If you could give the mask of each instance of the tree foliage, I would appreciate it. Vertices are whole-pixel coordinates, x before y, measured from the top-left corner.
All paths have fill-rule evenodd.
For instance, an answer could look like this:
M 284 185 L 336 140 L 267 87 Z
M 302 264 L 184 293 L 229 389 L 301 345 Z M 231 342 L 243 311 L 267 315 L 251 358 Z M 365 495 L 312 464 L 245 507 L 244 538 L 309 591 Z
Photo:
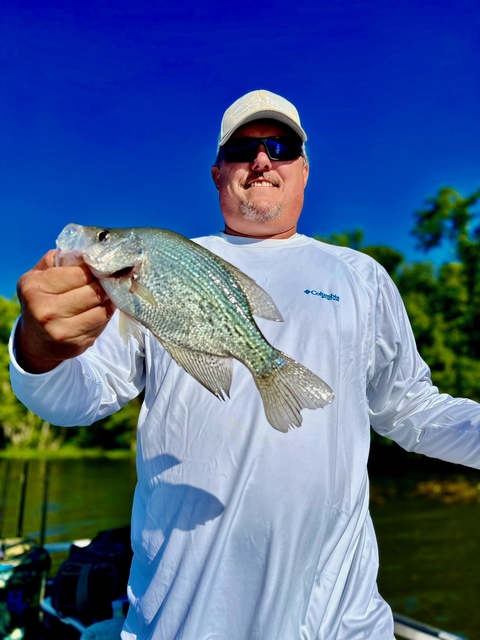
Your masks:
M 437 292 L 431 298 L 431 308 L 437 324 L 432 329 L 433 337 L 426 349 L 426 357 L 435 371 L 440 385 L 455 394 L 480 400 L 480 230 L 478 209 L 480 190 L 465 198 L 454 189 L 445 187 L 440 190 L 436 197 L 428 199 L 424 208 L 415 213 L 416 222 L 413 232 L 420 247 L 426 252 L 443 244 L 449 244 L 457 261 L 444 264 L 439 268 Z
M 11 390 L 8 369 L 9 362 L 8 349 L 8 341 L 12 326 L 19 313 L 19 306 L 16 300 L 7 300 L 0 297 L 0 420 L 1 429 L 0 436 L 0 444 L 11 443 L 15 445 L 30 444 L 39 437 L 42 431 L 41 421 L 17 401 Z

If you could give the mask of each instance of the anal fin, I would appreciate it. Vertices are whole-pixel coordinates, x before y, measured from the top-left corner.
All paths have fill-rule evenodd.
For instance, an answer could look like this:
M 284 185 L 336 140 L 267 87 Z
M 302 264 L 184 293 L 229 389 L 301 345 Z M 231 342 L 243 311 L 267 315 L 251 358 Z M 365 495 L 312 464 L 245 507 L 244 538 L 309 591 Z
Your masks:
M 189 349 L 161 340 L 160 341 L 173 360 L 200 383 L 217 397 L 222 400 L 229 396 L 232 378 L 232 361 L 231 357 L 219 356 Z

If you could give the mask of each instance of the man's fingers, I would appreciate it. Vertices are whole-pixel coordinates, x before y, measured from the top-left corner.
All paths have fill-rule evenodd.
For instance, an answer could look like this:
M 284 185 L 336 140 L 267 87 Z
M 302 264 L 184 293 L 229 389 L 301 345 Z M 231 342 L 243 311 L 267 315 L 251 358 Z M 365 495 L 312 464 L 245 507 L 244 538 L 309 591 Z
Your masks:
M 71 303 L 67 304 L 67 312 L 61 301 L 60 310 L 45 306 L 45 300 L 40 305 L 40 309 L 36 303 L 33 310 L 26 304 L 17 329 L 16 342 L 16 349 L 17 361 L 22 368 L 33 373 L 40 373 L 51 370 L 63 360 L 78 356 L 91 346 L 106 327 L 115 309 L 109 300 L 103 303 L 95 305 L 88 309 L 84 309 L 76 315 L 71 313 L 69 307 Z M 62 296 L 48 296 L 49 299 L 63 298 L 66 294 Z
M 69 317 L 77 315 L 101 305 L 111 304 L 106 293 L 98 281 L 95 280 L 87 284 L 74 289 L 69 289 L 64 292 L 60 292 L 56 294 L 49 294 L 54 297 L 62 295 L 62 306 L 56 306 L 57 312 L 60 316 Z
M 19 280 L 17 289 L 21 300 L 33 297 L 48 295 L 56 295 L 80 289 L 86 285 L 91 285 L 100 303 L 107 299 L 107 295 L 97 281 L 86 264 L 70 266 L 55 267 L 55 250 L 52 250 L 45 254 L 42 258 L 32 269 L 23 275 Z
M 84 309 L 77 314 L 69 315 L 58 317 L 49 326 L 49 340 L 62 345 L 61 350 L 65 349 L 68 344 L 80 353 L 90 346 L 107 325 L 116 308 L 108 300 L 105 304 L 94 306 L 88 309 Z
M 42 291 L 37 290 L 33 296 L 32 288 L 35 283 L 29 282 L 23 287 L 20 297 L 22 305 L 22 314 L 27 319 L 31 319 L 44 328 L 51 327 L 50 332 L 59 321 L 63 330 L 64 325 L 62 321 L 76 318 L 89 311 L 99 309 L 98 314 L 101 319 L 100 324 L 106 316 L 107 320 L 113 315 L 114 307 L 99 282 L 95 280 L 76 289 L 68 289 L 64 292 L 55 293 L 47 292 L 51 287 L 42 282 L 40 286 L 45 287 Z M 61 341 L 60 335 L 56 337 Z M 73 335 L 78 335 L 81 331 Z
M 55 319 L 72 317 L 92 308 L 108 303 L 109 310 L 111 305 L 108 301 L 108 296 L 99 282 L 92 274 L 86 264 L 57 267 L 53 266 L 55 259 L 55 251 L 51 250 L 28 272 L 21 276 L 18 283 L 17 290 L 23 313 L 30 316 L 43 324 Z
M 85 263 L 80 265 L 48 268 L 38 274 L 44 292 L 54 294 L 59 294 L 79 288 L 96 281 L 90 270 Z

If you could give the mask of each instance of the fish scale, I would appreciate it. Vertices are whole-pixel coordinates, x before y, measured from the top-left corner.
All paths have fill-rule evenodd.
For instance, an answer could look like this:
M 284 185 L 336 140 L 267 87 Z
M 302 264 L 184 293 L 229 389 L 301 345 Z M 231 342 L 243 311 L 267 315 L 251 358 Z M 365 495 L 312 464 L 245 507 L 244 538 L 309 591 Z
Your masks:
M 180 250 L 177 243 L 168 242 L 162 251 L 163 267 L 168 270 L 172 264 L 176 267 L 175 273 L 184 270 L 187 278 L 193 278 L 196 284 L 195 289 L 189 293 L 189 301 L 193 298 L 198 306 L 198 315 L 200 317 L 203 305 L 211 314 L 216 316 L 217 332 L 221 324 L 224 330 L 232 326 L 228 321 L 219 302 L 218 286 L 222 287 L 222 275 L 225 279 L 225 269 L 216 264 L 216 259 L 201 262 L 191 260 L 196 252 L 192 251 L 187 252 Z M 248 302 L 242 290 L 235 286 L 233 279 L 231 284 L 222 289 L 231 296 L 231 301 L 235 300 L 237 314 L 241 309 L 242 314 L 246 317 L 249 311 Z M 184 346 L 195 347 L 194 341 L 196 337 L 185 336 L 183 331 L 179 330 L 184 339 L 189 341 Z M 199 329 L 206 339 L 205 331 L 213 326 L 209 324 L 201 324 Z M 165 295 L 174 295 L 173 287 L 169 287 L 166 291 L 164 286 Z M 151 320 L 151 326 L 155 329 L 156 324 L 155 317 Z M 151 289 L 156 289 L 157 283 L 154 278 Z M 176 319 L 170 317 L 169 319 L 173 321 Z M 197 314 L 193 313 L 192 318 Z M 205 300 L 205 305 L 201 304 Z M 162 331 L 159 326 L 158 331 Z M 173 326 L 177 324 L 172 322 Z
M 203 247 L 180 235 L 164 229 L 147 228 L 109 229 L 71 224 L 66 226 L 57 239 L 57 267 L 84 261 L 121 312 L 120 328 L 124 339 L 139 336 L 138 322 L 150 330 L 177 364 L 220 399 L 229 396 L 232 379 L 232 358 L 238 360 L 248 368 L 261 395 L 267 420 L 277 430 L 285 432 L 291 427 L 300 427 L 302 420 L 301 411 L 306 408 L 314 410 L 332 403 L 334 395 L 332 389 L 314 373 L 269 343 L 256 324 L 253 315 L 278 322 L 283 320 L 271 297 L 247 275 Z
M 210 260 L 201 262 L 192 260 L 197 251 L 179 251 L 178 243 L 172 243 L 172 251 L 165 251 L 165 255 L 172 264 L 186 271 L 187 277 L 194 278 L 196 285 L 193 298 L 198 298 L 199 311 L 198 316 L 202 313 L 202 305 L 215 319 L 215 323 L 203 323 L 198 325 L 200 336 L 195 333 L 184 335 L 183 331 L 179 330 L 184 339 L 182 344 L 191 348 L 198 348 L 196 340 L 203 337 L 206 341 L 204 348 L 209 349 L 209 330 L 215 333 L 216 342 L 218 340 L 218 333 L 223 333 L 225 340 L 234 333 L 245 339 L 254 327 L 248 324 L 231 323 L 229 314 L 224 312 L 230 308 L 221 304 L 221 292 L 230 297 L 230 302 L 234 304 L 236 313 L 241 314 L 246 318 L 250 312 L 247 298 L 232 276 L 226 286 L 224 283 L 226 274 L 223 265 L 218 264 L 216 257 L 211 253 Z M 150 325 L 155 329 L 155 320 Z M 240 352 L 235 357 L 241 357 Z M 165 264 L 166 269 L 171 265 Z M 195 317 L 195 312 L 191 315 Z M 158 331 L 162 331 L 159 326 Z M 225 355 L 229 354 L 225 350 Z

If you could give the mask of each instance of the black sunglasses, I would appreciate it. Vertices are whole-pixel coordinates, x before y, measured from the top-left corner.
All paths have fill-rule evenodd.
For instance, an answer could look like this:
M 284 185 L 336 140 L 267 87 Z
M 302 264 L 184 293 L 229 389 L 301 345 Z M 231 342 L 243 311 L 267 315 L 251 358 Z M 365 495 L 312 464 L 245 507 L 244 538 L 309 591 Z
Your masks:
M 262 144 L 270 160 L 283 161 L 293 160 L 303 155 L 302 141 L 298 138 L 287 136 L 274 136 L 270 137 L 241 137 L 232 139 L 220 148 L 217 157 L 217 163 L 222 160 L 229 162 L 250 162 L 254 160 L 258 154 L 259 148 Z

